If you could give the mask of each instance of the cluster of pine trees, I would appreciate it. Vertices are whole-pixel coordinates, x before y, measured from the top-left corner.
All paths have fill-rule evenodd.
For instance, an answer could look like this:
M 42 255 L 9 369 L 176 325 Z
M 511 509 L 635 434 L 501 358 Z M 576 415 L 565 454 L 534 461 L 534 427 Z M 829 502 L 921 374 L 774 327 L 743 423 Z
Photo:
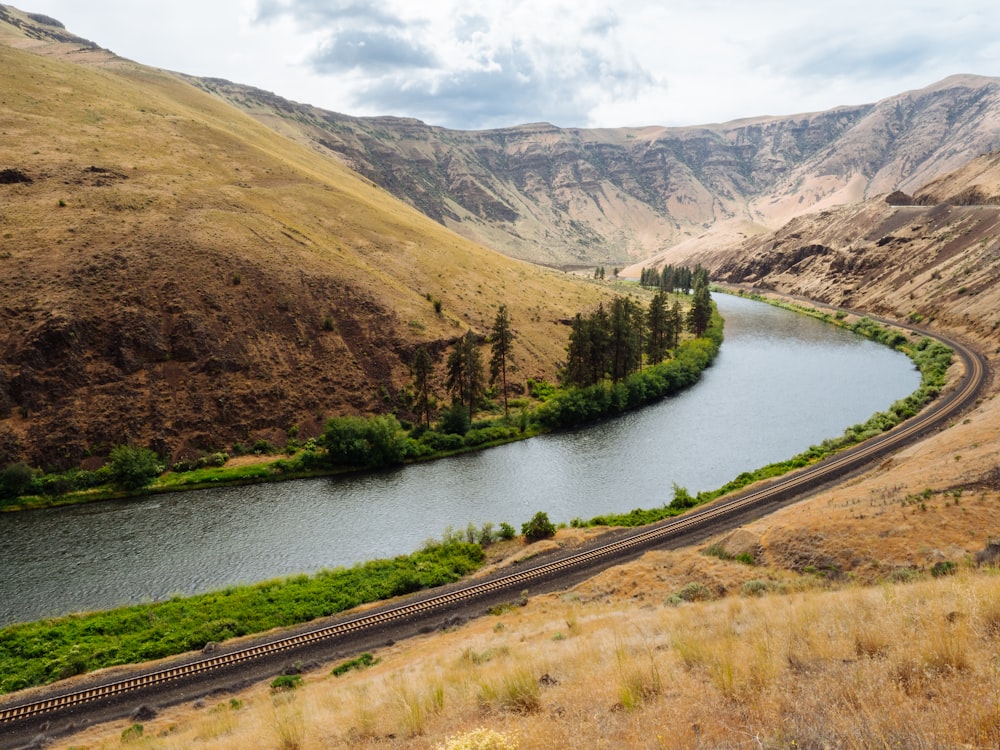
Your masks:
M 627 297 L 616 298 L 606 310 L 603 304 L 590 314 L 578 313 L 573 320 L 567 351 L 567 361 L 562 377 L 564 384 L 584 387 L 598 383 L 607 378 L 616 384 L 638 371 L 644 366 L 659 364 L 677 347 L 681 332 L 687 330 L 699 337 L 707 329 L 712 313 L 707 271 L 699 267 L 695 271 L 667 266 L 661 274 L 655 269 L 643 272 L 643 283 L 650 286 L 676 283 L 691 284 L 693 291 L 692 304 L 685 316 L 677 299 L 670 304 L 667 294 L 675 288 L 686 292 L 687 287 L 679 286 L 668 289 L 661 286 L 645 310 L 639 302 Z
M 693 289 L 695 279 L 703 276 L 707 277 L 707 272 L 699 265 L 692 269 L 686 266 L 679 266 L 667 265 L 660 269 L 653 267 L 643 269 L 640 276 L 640 284 L 645 287 L 659 288 L 667 292 L 679 292 L 688 293 Z
M 446 361 L 446 386 L 457 404 L 467 411 L 467 418 L 470 422 L 476 406 L 486 389 L 486 380 L 479 345 L 479 339 L 471 329 L 466 334 L 456 341 Z M 515 369 L 513 361 L 513 343 L 515 336 L 506 305 L 501 305 L 487 338 L 491 348 L 489 367 L 489 384 L 498 387 L 504 403 L 505 415 L 509 415 L 508 392 L 508 374 Z M 434 363 L 426 348 L 422 347 L 417 351 L 412 370 L 413 374 L 414 408 L 423 419 L 426 426 L 430 427 L 432 406 L 436 402 L 431 385 Z

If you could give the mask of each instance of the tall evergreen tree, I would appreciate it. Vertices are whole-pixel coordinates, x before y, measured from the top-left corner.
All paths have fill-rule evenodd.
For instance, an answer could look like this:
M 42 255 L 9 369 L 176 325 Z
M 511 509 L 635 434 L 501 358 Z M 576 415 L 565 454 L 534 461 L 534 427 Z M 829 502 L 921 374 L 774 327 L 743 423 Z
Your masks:
M 674 267 L 671 265 L 667 265 L 661 270 L 659 288 L 667 293 L 671 293 L 675 290 L 674 277 Z
M 648 364 L 659 364 L 665 358 L 668 345 L 668 314 L 666 293 L 659 289 L 654 296 L 650 303 L 646 318 L 646 351 Z
M 567 348 L 567 359 L 565 368 L 562 374 L 562 379 L 564 383 L 582 386 L 591 384 L 591 349 L 590 326 L 589 318 L 585 318 L 581 313 L 577 313 L 572 321 Z
M 712 311 L 707 273 L 694 274 L 694 290 L 691 307 L 688 312 L 687 324 L 688 330 L 698 336 L 702 335 L 706 330 L 711 319 Z
M 665 334 L 666 345 L 668 349 L 673 350 L 677 348 L 683 327 L 683 316 L 679 300 L 675 299 L 673 304 L 669 309 Z
M 609 316 L 602 303 L 600 303 L 597 310 L 590 318 L 588 327 L 591 374 L 589 380 L 590 384 L 598 383 L 604 378 L 608 370 L 609 360 L 610 326 Z
M 417 351 L 412 369 L 413 379 L 413 386 L 415 394 L 415 401 L 414 405 L 417 413 L 423 416 L 426 426 L 430 427 L 430 416 L 431 404 L 433 399 L 430 386 L 430 381 L 433 371 L 433 361 L 426 348 L 422 346 Z
M 470 329 L 465 335 L 456 342 L 447 361 L 447 387 L 456 399 L 467 406 L 471 421 L 475 406 L 483 391 L 483 369 L 476 336 Z
M 610 373 L 613 381 L 617 383 L 641 368 L 643 322 L 641 311 L 637 303 L 627 297 L 615 297 L 611 306 L 609 331 Z
M 502 304 L 498 310 L 489 338 L 491 345 L 490 374 L 490 383 L 495 385 L 499 379 L 503 396 L 505 416 L 509 416 L 507 377 L 508 370 L 514 370 L 513 353 L 512 346 L 515 334 L 511 327 L 511 321 L 506 305 Z

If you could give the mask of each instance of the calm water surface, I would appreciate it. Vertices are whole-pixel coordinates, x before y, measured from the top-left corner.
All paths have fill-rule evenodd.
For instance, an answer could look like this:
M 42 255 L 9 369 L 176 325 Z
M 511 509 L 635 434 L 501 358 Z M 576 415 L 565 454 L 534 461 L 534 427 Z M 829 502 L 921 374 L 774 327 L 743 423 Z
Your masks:
M 677 397 L 595 427 L 533 439 L 477 453 L 375 474 L 210 490 L 54 510 L 0 514 L 0 624 L 170 597 L 410 552 L 445 529 L 505 520 L 518 527 L 539 509 L 558 522 L 668 503 L 674 482 L 694 492 L 717 488 L 742 472 L 786 459 L 889 406 L 918 387 L 920 375 L 905 356 L 819 321 L 741 298 L 714 296 L 726 320 L 725 341 L 716 361 L 696 386 Z

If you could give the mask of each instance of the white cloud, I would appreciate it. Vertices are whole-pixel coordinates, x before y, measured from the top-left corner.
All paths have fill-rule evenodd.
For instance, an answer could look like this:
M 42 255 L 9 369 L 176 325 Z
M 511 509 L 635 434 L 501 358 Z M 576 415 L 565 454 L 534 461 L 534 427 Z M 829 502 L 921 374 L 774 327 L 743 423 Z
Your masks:
M 704 123 L 767 114 L 785 114 L 869 102 L 958 73 L 1000 74 L 1000 10 L 984 0 L 881 2 L 850 0 L 819 5 L 787 0 L 755 2 L 675 0 L 668 3 L 638 0 L 623 5 L 595 0 L 440 0 L 426 3 L 398 0 L 175 0 L 171 3 L 116 0 L 38 0 L 30 10 L 59 18 L 71 30 L 138 62 L 194 74 L 221 77 L 267 89 L 292 99 L 356 115 L 398 114 L 458 128 L 489 127 L 544 120 L 563 126 L 679 125 Z

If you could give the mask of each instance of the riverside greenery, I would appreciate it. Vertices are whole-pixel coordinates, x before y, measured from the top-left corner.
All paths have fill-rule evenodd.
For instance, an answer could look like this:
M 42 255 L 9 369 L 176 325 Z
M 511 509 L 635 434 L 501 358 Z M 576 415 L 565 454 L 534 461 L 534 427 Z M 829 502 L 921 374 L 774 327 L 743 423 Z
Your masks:
M 434 429 L 421 422 L 407 430 L 394 415 L 330 418 L 321 437 L 301 442 L 289 441 L 287 457 L 263 463 L 233 467 L 225 467 L 226 454 L 215 453 L 161 474 L 163 469 L 152 450 L 119 446 L 113 450 L 113 461 L 96 471 L 73 470 L 60 474 L 42 474 L 23 464 L 12 464 L 0 473 L 0 509 L 14 509 L 80 502 L 132 495 L 212 486 L 308 477 L 347 471 L 375 469 L 436 458 L 507 443 L 558 429 L 569 429 L 614 416 L 661 399 L 694 384 L 716 356 L 723 338 L 723 320 L 714 309 L 703 334 L 679 341 L 671 358 L 640 370 L 616 382 L 609 379 L 583 387 L 528 381 L 532 398 L 510 399 L 507 410 L 494 403 L 481 404 L 483 413 L 506 411 L 501 415 L 471 422 L 461 404 L 443 411 Z M 261 452 L 272 452 L 272 446 L 262 446 Z
M 84 615 L 75 615 L 0 629 L 0 693 L 46 683 L 102 667 L 137 662 L 201 648 L 210 642 L 304 622 L 364 603 L 454 581 L 479 567 L 484 559 L 482 545 L 515 535 L 510 524 L 502 524 L 499 535 L 488 524 L 481 533 L 471 528 L 464 534 L 447 533 L 442 543 L 429 543 L 422 551 L 390 560 L 377 560 L 351 568 L 233 588 L 202 595 Z M 838 317 L 836 323 L 908 353 L 922 373 L 921 388 L 864 423 L 848 428 L 842 437 L 828 440 L 791 459 L 740 475 L 722 488 L 694 496 L 675 484 L 673 503 L 663 507 L 573 521 L 573 526 L 634 526 L 655 522 L 753 483 L 813 463 L 831 453 L 886 430 L 914 414 L 942 390 L 953 354 L 949 348 L 925 336 L 914 340 L 865 318 L 849 325 Z M 722 322 L 716 314 L 703 337 L 682 343 L 674 359 L 618 383 L 580 389 L 558 389 L 546 383 L 535 384 L 536 394 L 544 401 L 527 425 L 570 426 L 607 417 L 690 385 L 711 362 L 721 342 Z M 402 433 L 393 417 L 367 418 L 329 423 L 323 440 L 330 446 L 345 446 L 331 459 L 328 450 L 310 446 L 299 454 L 318 462 L 325 452 L 324 464 L 358 459 L 359 440 L 384 461 L 404 461 L 421 450 L 413 444 L 438 445 L 446 438 L 455 450 L 470 449 L 465 440 L 472 434 L 473 446 L 512 429 L 523 436 L 527 426 L 482 425 L 463 435 L 443 435 L 427 430 Z M 273 471 L 270 467 L 256 466 L 254 471 Z M 220 469 L 200 468 L 204 473 Z
M 428 542 L 423 549 L 409 555 L 367 562 L 353 567 L 235 587 L 201 595 L 9 626 L 0 630 L 0 692 L 4 693 L 44 684 L 105 667 L 144 662 L 203 648 L 210 643 L 310 621 L 367 603 L 453 582 L 481 567 L 485 558 L 482 545 L 459 540 L 453 533 L 440 542 Z
M 570 524 L 575 527 L 604 526 L 633 527 L 652 523 L 682 514 L 689 508 L 706 503 L 760 481 L 780 476 L 796 469 L 811 465 L 832 454 L 889 430 L 908 418 L 914 416 L 940 393 L 946 382 L 947 372 L 952 362 L 953 351 L 942 343 L 925 336 L 911 338 L 897 330 L 883 326 L 866 316 L 848 324 L 846 316 L 836 313 L 832 314 L 748 294 L 751 298 L 825 320 L 907 354 L 921 373 L 921 383 L 916 391 L 892 404 L 887 410 L 874 414 L 865 422 L 848 427 L 841 436 L 828 439 L 785 461 L 773 463 L 750 472 L 743 472 L 722 487 L 691 496 L 685 488 L 674 485 L 673 501 L 658 508 L 634 509 L 628 513 L 599 515 L 588 520 L 574 519 Z

